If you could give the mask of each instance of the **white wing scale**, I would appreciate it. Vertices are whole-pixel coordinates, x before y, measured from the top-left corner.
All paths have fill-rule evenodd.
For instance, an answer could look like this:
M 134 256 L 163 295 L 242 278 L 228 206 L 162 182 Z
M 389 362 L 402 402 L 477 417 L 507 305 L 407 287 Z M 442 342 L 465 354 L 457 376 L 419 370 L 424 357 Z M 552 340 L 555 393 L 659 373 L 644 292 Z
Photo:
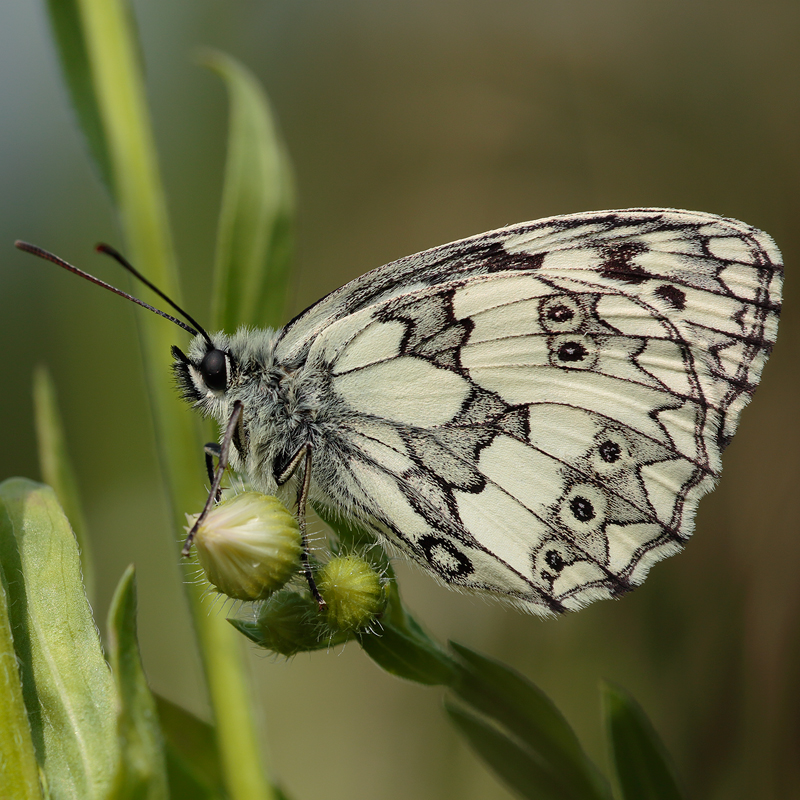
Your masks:
M 375 270 L 334 292 L 286 326 L 275 348 L 281 364 L 299 363 L 326 376 L 326 437 L 315 453 L 314 498 L 349 513 L 451 585 L 500 595 L 538 614 L 559 611 L 623 592 L 642 581 L 653 562 L 678 551 L 691 533 L 697 502 L 718 480 L 721 456 L 757 383 L 776 336 L 781 284 L 781 257 L 768 235 L 736 221 L 688 211 L 636 209 L 558 217 L 515 226 L 421 253 Z

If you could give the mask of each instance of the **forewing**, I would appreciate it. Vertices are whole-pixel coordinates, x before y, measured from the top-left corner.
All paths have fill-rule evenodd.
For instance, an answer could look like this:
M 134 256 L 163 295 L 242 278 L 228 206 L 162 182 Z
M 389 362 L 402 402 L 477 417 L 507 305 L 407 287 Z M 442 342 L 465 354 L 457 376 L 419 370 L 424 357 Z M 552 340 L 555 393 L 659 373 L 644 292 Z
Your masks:
M 691 532 L 697 501 L 713 487 L 720 470 L 720 455 L 756 385 L 775 338 L 781 281 L 780 256 L 768 236 L 739 222 L 687 211 L 634 210 L 559 217 L 504 229 L 395 262 L 345 286 L 295 321 L 287 337 L 310 337 L 306 367 L 328 374 L 332 423 L 314 474 L 322 499 L 350 512 L 450 584 L 501 595 L 537 613 L 579 607 L 597 598 L 618 594 L 641 582 L 654 562 L 677 551 Z

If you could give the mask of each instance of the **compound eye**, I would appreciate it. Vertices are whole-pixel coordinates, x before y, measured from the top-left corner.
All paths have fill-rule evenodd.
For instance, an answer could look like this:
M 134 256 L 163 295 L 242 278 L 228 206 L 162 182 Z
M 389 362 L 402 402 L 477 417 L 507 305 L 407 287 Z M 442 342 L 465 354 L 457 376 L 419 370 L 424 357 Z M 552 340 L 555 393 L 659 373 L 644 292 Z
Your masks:
M 222 351 L 218 349 L 214 349 L 207 352 L 201 361 L 199 369 L 204 382 L 208 388 L 214 391 L 223 391 L 227 389 L 228 383 L 228 363 L 227 355 Z

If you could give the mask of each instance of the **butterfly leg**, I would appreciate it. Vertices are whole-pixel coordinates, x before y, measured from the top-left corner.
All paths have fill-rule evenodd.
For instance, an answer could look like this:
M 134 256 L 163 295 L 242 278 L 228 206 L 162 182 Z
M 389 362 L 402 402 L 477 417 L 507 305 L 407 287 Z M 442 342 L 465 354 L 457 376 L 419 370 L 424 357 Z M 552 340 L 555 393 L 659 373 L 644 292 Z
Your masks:
M 327 607 L 314 580 L 309 558 L 309 551 L 306 534 L 306 513 L 311 479 L 312 449 L 310 444 L 304 444 L 292 458 L 286 468 L 276 478 L 278 485 L 283 485 L 299 468 L 303 463 L 303 470 L 302 479 L 298 482 L 297 505 L 297 516 L 303 544 L 302 556 L 303 572 L 312 595 L 319 605 L 320 611 Z
M 213 460 L 216 456 L 218 460 L 221 456 L 221 446 L 217 443 L 212 442 L 204 445 L 205 462 L 207 473 L 209 480 L 209 484 L 212 484 L 214 480 L 214 464 Z M 220 502 L 222 491 L 220 487 L 216 492 L 215 502 Z
M 207 516 L 220 491 L 221 480 L 228 463 L 228 456 L 232 440 L 243 411 L 243 404 L 239 401 L 235 401 L 233 411 L 227 425 L 219 451 L 219 458 L 217 467 L 213 474 L 212 484 L 204 507 L 186 538 L 182 551 L 182 556 L 188 556 L 195 536 L 199 527 Z M 207 453 L 207 466 L 211 467 L 209 463 L 211 457 Z
M 309 559 L 306 532 L 306 514 L 311 478 L 312 450 L 310 445 L 306 445 L 305 452 L 303 476 L 298 489 L 298 521 L 301 533 L 303 545 L 302 561 L 304 574 L 308 583 L 312 595 L 316 600 L 321 611 L 325 609 L 326 604 L 314 580 Z

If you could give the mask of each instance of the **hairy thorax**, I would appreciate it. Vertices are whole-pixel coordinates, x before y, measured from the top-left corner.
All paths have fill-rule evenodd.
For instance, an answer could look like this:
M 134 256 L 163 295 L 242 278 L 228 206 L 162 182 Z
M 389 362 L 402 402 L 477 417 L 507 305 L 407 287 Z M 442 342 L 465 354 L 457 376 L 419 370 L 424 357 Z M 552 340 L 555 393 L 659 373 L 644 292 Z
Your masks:
M 230 418 L 236 401 L 243 403 L 243 414 L 234 436 L 230 456 L 230 464 L 236 471 L 245 473 L 254 489 L 273 495 L 279 490 L 277 479 L 285 471 L 299 451 L 308 444 L 314 449 L 326 449 L 327 432 L 331 431 L 329 391 L 324 371 L 307 368 L 304 363 L 289 365 L 279 363 L 275 354 L 278 332 L 271 330 L 254 330 L 242 328 L 232 335 L 217 333 L 210 335 L 214 346 L 229 355 L 229 385 L 226 391 L 211 391 L 203 383 L 197 367 L 211 345 L 201 336 L 195 337 L 189 349 L 187 370 L 195 389 L 194 395 L 189 398 L 203 415 L 213 417 L 220 425 L 222 434 Z

